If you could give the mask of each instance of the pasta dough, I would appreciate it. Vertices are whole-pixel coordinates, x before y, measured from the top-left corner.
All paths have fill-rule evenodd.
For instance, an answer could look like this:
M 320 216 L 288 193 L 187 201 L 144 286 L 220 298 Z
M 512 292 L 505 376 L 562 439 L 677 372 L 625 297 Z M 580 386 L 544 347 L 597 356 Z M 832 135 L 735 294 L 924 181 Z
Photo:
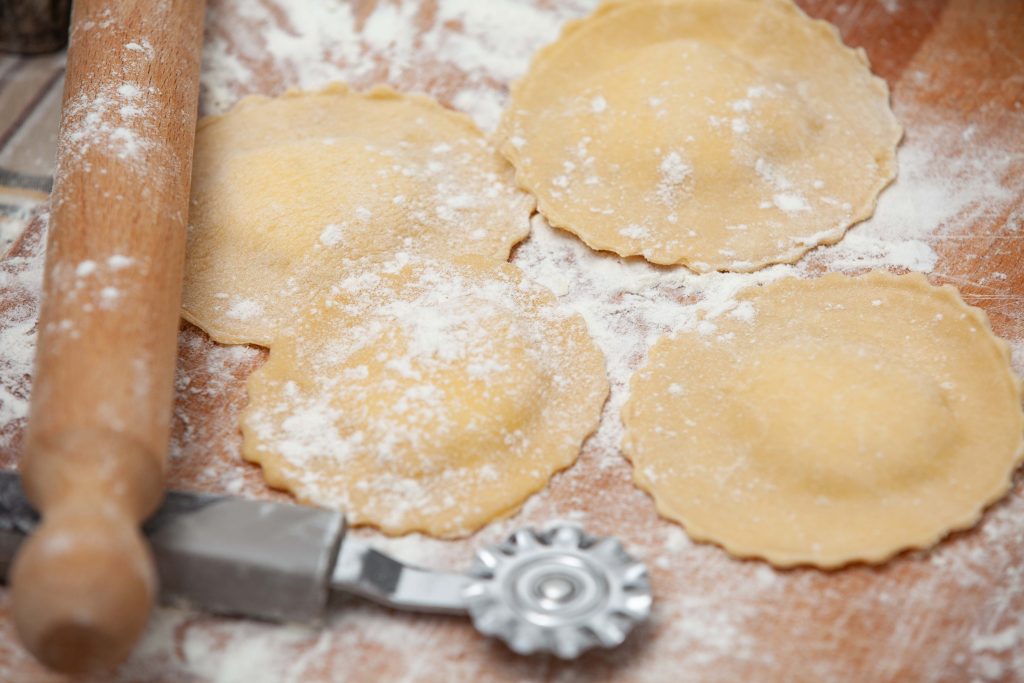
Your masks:
M 403 265 L 403 258 L 348 278 L 297 318 L 292 333 L 273 341 L 268 362 L 249 377 L 249 405 L 242 418 L 244 458 L 261 464 L 268 484 L 292 491 L 301 501 L 344 509 L 352 522 L 373 525 L 393 535 L 417 530 L 443 537 L 467 534 L 494 518 L 512 513 L 556 472 L 573 463 L 583 440 L 596 426 L 608 391 L 603 356 L 589 337 L 582 317 L 560 314 L 549 291 L 523 280 L 514 266 L 481 257 L 461 257 L 453 263 L 416 261 Z
M 390 255 L 401 249 L 420 254 L 477 254 L 506 259 L 512 246 L 527 235 L 534 200 L 514 186 L 511 170 L 468 119 L 424 97 L 400 95 L 384 87 L 359 94 L 339 85 L 314 93 L 290 92 L 279 98 L 247 97 L 226 115 L 203 118 L 197 130 L 183 308 L 183 315 L 220 342 L 267 344 L 320 287 L 364 259 Z
M 850 225 L 871 215 L 878 194 L 896 175 L 895 149 L 902 132 L 889 107 L 887 84 L 871 74 L 864 51 L 845 48 L 831 24 L 809 19 L 787 0 L 613 0 L 581 22 L 569 25 L 559 40 L 536 55 L 527 75 L 513 88 L 512 100 L 497 132 L 501 150 L 517 169 L 517 182 L 537 196 L 539 210 L 552 225 L 574 232 L 593 248 L 625 256 L 640 255 L 657 264 L 683 264 L 699 272 L 715 270 L 754 271 L 770 263 L 793 262 L 814 245 L 836 243 Z
M 829 568 L 857 560 L 881 562 L 902 549 L 928 547 L 950 531 L 973 526 L 984 507 L 1004 494 L 1022 454 L 1021 384 L 1010 369 L 1008 345 L 994 336 L 983 311 L 967 306 L 952 287 L 932 287 L 922 275 L 897 276 L 876 272 L 856 278 L 833 274 L 814 280 L 786 279 L 742 294 L 733 314 L 659 340 L 631 382 L 631 397 L 622 412 L 626 433 L 622 447 L 633 463 L 636 483 L 653 496 L 660 513 L 683 524 L 693 538 L 718 542 L 734 555 L 763 557 L 780 566 L 806 563 Z

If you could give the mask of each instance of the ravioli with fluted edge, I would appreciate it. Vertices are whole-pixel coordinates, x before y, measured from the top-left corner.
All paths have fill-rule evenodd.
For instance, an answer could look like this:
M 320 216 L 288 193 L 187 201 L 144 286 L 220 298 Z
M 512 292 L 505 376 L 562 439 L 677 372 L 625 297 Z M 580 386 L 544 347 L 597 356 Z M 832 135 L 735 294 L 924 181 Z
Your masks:
M 300 314 L 287 334 L 272 341 L 268 362 L 249 377 L 249 403 L 242 417 L 244 458 L 261 464 L 268 484 L 291 491 L 303 502 L 342 509 L 353 523 L 372 525 L 391 535 L 419 531 L 442 537 L 466 535 L 493 519 L 513 513 L 556 472 L 574 463 L 584 439 L 596 428 L 609 388 L 602 354 L 589 337 L 583 318 L 560 311 L 551 292 L 522 278 L 518 268 L 494 259 L 466 256 L 447 262 L 398 257 L 341 280 Z
M 322 286 L 365 261 L 403 251 L 425 255 L 475 254 L 506 259 L 512 246 L 527 235 L 534 199 L 515 187 L 511 167 L 492 148 L 467 116 L 444 108 L 425 96 L 400 94 L 381 86 L 362 94 L 337 84 L 316 92 L 291 91 L 278 98 L 247 96 L 227 114 L 203 118 L 197 128 L 182 314 L 219 342 L 268 344 Z
M 975 525 L 985 507 L 1005 494 L 1024 451 L 1020 382 L 1011 369 L 1008 345 L 994 335 L 983 310 L 966 305 L 954 288 L 931 286 L 924 276 L 874 272 L 859 277 L 831 274 L 812 280 L 789 278 L 742 292 L 732 313 L 660 339 L 631 381 L 631 396 L 621 412 L 626 431 L 622 447 L 633 464 L 636 484 L 652 495 L 661 514 L 682 524 L 692 538 L 715 542 L 734 555 L 759 557 L 781 566 L 808 564 L 829 568 L 855 561 L 880 562 L 904 549 L 929 547 L 950 532 Z
M 772 263 L 794 262 L 810 248 L 838 241 L 850 225 L 871 216 L 878 194 L 896 175 L 895 150 L 902 132 L 890 108 L 887 83 L 872 75 L 864 50 L 846 48 L 833 25 L 806 17 L 790 0 L 611 0 L 583 20 L 569 24 L 556 42 L 538 53 L 525 77 L 513 86 L 510 104 L 496 133 L 500 149 L 516 168 L 518 183 L 537 197 L 539 210 L 551 224 L 574 233 L 592 248 L 626 256 L 639 255 L 656 264 L 682 264 L 699 272 L 718 270 L 750 272 Z

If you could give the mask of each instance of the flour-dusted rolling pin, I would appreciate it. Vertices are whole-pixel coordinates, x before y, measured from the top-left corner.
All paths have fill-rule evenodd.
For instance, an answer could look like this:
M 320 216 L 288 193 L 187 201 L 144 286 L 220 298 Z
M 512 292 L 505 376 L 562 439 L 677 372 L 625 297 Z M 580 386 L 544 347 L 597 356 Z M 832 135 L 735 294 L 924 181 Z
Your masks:
M 145 626 L 157 588 L 152 557 L 139 531 L 140 522 L 160 504 L 172 406 L 176 345 L 197 100 L 204 0 L 75 0 L 53 195 L 30 418 L 21 470 L 26 491 L 43 516 L 42 526 L 23 546 L 11 571 L 14 619 L 24 644 L 42 663 L 61 671 L 83 671 L 111 667 L 126 657 Z

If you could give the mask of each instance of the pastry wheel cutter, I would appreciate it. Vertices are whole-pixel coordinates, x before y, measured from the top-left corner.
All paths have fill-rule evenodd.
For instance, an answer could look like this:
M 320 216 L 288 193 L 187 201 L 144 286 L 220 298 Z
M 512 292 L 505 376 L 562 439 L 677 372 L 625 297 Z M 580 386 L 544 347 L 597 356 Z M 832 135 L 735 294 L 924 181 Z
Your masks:
M 542 531 L 522 528 L 502 543 L 480 549 L 469 570 L 461 574 L 409 566 L 349 534 L 341 512 L 311 507 L 197 493 L 170 492 L 159 510 L 143 526 L 155 556 L 163 601 L 193 605 L 214 612 L 281 621 L 314 621 L 325 613 L 331 596 L 347 592 L 396 609 L 443 614 L 467 614 L 481 633 L 501 639 L 519 654 L 547 652 L 568 660 L 593 647 L 612 648 L 622 643 L 633 627 L 647 618 L 653 602 L 646 568 L 612 538 L 597 538 L 570 524 L 559 524 Z M 18 545 L 38 523 L 38 516 L 24 497 L 17 473 L 0 471 L 0 577 L 5 576 Z

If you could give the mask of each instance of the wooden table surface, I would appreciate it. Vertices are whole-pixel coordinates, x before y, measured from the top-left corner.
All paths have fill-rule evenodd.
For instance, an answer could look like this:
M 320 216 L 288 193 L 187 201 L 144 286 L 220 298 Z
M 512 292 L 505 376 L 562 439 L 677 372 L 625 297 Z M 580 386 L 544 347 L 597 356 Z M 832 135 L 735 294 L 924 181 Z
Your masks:
M 649 499 L 632 486 L 627 462 L 596 451 L 591 442 L 575 467 L 560 475 L 515 518 L 494 524 L 468 540 L 447 543 L 420 538 L 390 541 L 370 532 L 359 533 L 416 561 L 446 567 L 465 565 L 477 545 L 499 539 L 516 526 L 559 518 L 574 518 L 596 533 L 619 535 L 649 564 L 656 598 L 655 617 L 617 651 L 592 653 L 571 665 L 547 658 L 520 658 L 479 636 L 461 619 L 397 614 L 354 600 L 342 602 L 321 628 L 218 618 L 178 609 L 160 609 L 143 644 L 116 680 L 173 683 L 209 681 L 513 681 L 1024 681 L 1024 477 L 975 529 L 952 536 L 932 551 L 907 553 L 879 567 L 855 566 L 831 573 L 808 569 L 777 571 L 762 562 L 734 560 L 717 547 L 689 542 L 677 526 L 658 518 Z M 911 149 L 929 149 L 934 157 L 916 166 L 935 178 L 936 193 L 900 210 L 942 220 L 923 240 L 939 256 L 929 278 L 958 285 L 968 301 L 987 309 L 996 332 L 1014 344 L 1018 372 L 1024 359 L 1024 263 L 1021 238 L 1024 225 L 1024 2 L 1011 0 L 801 0 L 809 14 L 835 22 L 848 44 L 866 48 L 875 72 L 887 79 Z M 244 379 L 265 358 L 261 349 L 216 346 L 195 328 L 183 323 L 169 483 L 174 487 L 285 499 L 263 486 L 258 469 L 240 461 L 237 416 L 245 401 Z M 273 94 L 295 83 L 295 73 L 247 43 L 260 40 L 261 26 L 236 27 L 250 20 L 238 0 L 211 0 L 207 37 L 237 48 L 235 56 L 254 77 L 231 92 L 236 97 L 250 90 Z M 31 280 L 42 254 L 45 214 L 31 224 L 1 266 L 0 331 L 13 329 L 32 317 L 38 285 Z M 374 67 L 362 71 L 355 85 L 390 80 L 398 88 L 427 90 L 449 105 L 461 82 L 473 76 L 422 54 L 414 69 L 391 69 L 375 55 Z M 39 668 L 18 647 L 9 618 L 7 593 L 0 589 L 0 681 L 65 681 Z M 0 468 L 17 466 L 23 418 L 0 425 Z M 975 186 L 984 177 L 992 190 L 966 195 L 963 204 L 943 213 L 951 192 Z M 366 18 L 380 2 L 353 2 L 355 16 Z M 829 266 L 821 249 L 809 257 L 810 268 Z M 24 396 L 28 378 L 7 390 Z M 435 3 L 425 1 L 421 12 L 428 22 Z M 552 0 L 536 0 L 536 6 L 551 9 Z M 274 10 L 274 0 L 261 0 L 261 6 Z M 11 349 L 0 348 L 0 364 Z M 441 27 L 456 34 L 462 26 Z

